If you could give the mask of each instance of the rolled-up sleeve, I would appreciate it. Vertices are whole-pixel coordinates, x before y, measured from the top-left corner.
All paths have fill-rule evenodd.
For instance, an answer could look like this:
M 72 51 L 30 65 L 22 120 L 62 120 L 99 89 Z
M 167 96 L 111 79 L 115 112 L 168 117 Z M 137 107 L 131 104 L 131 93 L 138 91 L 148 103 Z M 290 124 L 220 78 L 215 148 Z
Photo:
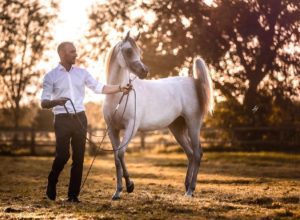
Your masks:
M 41 98 L 41 100 L 50 100 L 52 95 L 53 89 L 53 82 L 49 74 L 46 74 L 43 80 L 43 88 Z
M 103 83 L 99 82 L 88 72 L 86 72 L 86 74 L 85 85 L 93 91 L 98 94 L 101 94 L 103 89 L 104 85 Z

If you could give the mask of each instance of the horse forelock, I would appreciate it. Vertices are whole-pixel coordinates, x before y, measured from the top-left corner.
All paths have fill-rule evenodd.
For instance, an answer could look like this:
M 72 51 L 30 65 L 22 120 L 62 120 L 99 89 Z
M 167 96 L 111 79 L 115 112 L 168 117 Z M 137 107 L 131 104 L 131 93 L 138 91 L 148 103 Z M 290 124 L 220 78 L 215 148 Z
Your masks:
M 128 40 L 132 47 L 134 49 L 138 51 L 139 49 L 139 48 L 136 43 L 134 39 L 130 37 L 129 36 Z

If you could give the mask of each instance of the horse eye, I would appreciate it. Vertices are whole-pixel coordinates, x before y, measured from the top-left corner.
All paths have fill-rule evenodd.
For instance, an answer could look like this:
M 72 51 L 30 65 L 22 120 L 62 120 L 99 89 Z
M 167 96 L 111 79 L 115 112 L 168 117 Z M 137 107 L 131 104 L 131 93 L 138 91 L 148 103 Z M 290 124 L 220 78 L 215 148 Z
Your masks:
M 125 51 L 126 55 L 126 56 L 130 57 L 134 54 L 133 53 L 132 49 L 128 49 Z

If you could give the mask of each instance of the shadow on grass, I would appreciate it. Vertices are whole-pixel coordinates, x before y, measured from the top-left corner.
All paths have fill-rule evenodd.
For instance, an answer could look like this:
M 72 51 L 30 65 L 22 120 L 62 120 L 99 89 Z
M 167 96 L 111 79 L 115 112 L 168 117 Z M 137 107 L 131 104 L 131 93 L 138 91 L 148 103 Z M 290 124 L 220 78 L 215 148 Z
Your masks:
M 270 152 L 270 153 L 261 152 L 257 153 L 239 153 L 205 153 L 201 163 L 200 173 L 207 174 L 216 174 L 249 178 L 249 177 L 258 178 L 272 178 L 296 180 L 300 180 L 300 154 L 274 153 Z M 147 163 L 149 167 L 153 166 L 158 167 L 165 167 L 175 169 L 180 169 L 185 171 L 187 166 L 188 161 L 184 157 L 180 158 L 171 158 L 167 153 L 165 158 L 161 157 L 151 157 L 151 158 L 140 156 L 139 158 L 135 158 L 135 163 Z

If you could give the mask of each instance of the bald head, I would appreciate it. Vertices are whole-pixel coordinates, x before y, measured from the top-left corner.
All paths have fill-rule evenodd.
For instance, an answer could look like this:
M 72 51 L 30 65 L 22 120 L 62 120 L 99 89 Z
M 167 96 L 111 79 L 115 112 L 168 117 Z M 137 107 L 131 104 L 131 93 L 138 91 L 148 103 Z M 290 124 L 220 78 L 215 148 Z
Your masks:
M 58 45 L 57 50 L 58 53 L 62 64 L 63 63 L 70 65 L 74 64 L 77 56 L 76 49 L 73 43 L 71 42 L 63 42 Z
M 71 42 L 69 42 L 65 41 L 67 42 L 62 42 L 58 45 L 57 50 L 57 51 L 59 55 L 64 52 L 67 47 L 73 46 L 74 48 L 74 44 Z

